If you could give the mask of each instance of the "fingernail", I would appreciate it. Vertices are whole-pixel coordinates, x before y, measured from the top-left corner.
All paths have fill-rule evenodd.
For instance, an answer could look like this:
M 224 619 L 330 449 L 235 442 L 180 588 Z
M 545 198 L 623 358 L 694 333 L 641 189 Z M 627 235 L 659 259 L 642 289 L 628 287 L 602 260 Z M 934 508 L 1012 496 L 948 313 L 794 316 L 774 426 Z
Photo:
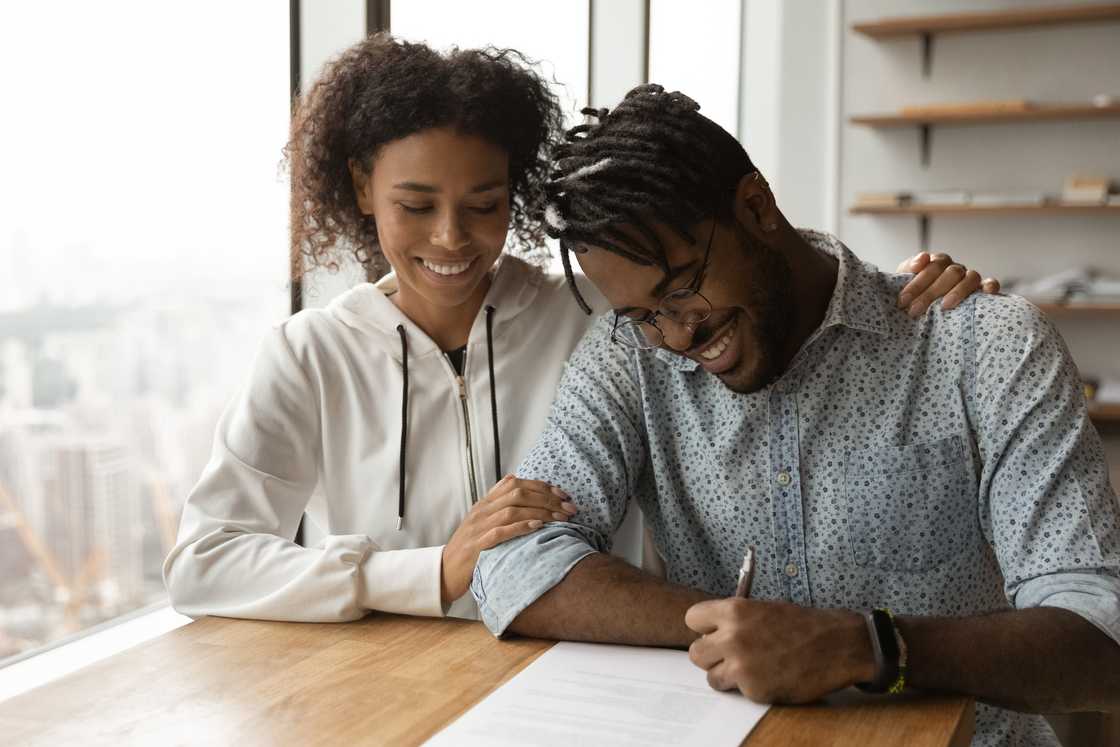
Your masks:
M 563 521 L 569 518 L 569 514 L 562 513 L 558 512 L 553 512 L 552 515 L 555 519 L 559 521 Z
M 916 318 L 920 316 L 922 312 L 915 303 L 907 310 L 907 314 L 912 318 Z
M 905 293 L 900 296 L 898 304 L 899 308 L 904 308 L 909 306 L 913 299 L 912 294 Z
M 551 490 L 554 494 L 562 498 L 569 498 L 568 494 L 559 488 L 557 487 L 552 487 Z
M 535 529 L 539 528 L 543 525 L 543 521 L 534 519 L 529 521 L 528 524 L 530 528 Z
M 561 508 L 565 510 L 569 514 L 575 514 L 578 510 L 576 506 L 569 502 L 565 501 L 561 503 Z

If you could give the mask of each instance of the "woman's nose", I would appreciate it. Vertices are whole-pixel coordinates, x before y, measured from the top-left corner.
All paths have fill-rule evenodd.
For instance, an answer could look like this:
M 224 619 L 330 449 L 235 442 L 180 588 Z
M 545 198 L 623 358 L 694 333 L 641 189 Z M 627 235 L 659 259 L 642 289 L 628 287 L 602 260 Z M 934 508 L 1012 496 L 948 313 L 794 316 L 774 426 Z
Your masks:
M 445 215 L 439 220 L 431 237 L 431 242 L 435 245 L 451 251 L 458 251 L 467 246 L 470 242 L 469 234 L 464 229 L 458 215 L 452 212 Z

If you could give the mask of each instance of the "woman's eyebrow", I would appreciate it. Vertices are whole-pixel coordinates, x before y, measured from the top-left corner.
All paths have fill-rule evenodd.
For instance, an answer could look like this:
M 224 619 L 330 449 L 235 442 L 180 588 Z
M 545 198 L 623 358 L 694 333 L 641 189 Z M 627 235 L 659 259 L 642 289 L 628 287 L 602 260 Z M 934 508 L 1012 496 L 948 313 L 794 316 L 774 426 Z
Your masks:
M 474 193 L 486 192 L 497 188 L 506 186 L 508 182 L 504 179 L 496 179 L 482 183 L 472 188 L 471 192 Z
M 439 193 L 441 189 L 435 186 L 411 181 L 407 181 L 394 184 L 392 188 L 425 193 Z M 470 191 L 473 193 L 479 193 L 489 191 L 497 188 L 506 186 L 508 182 L 504 179 L 495 179 L 474 186 Z

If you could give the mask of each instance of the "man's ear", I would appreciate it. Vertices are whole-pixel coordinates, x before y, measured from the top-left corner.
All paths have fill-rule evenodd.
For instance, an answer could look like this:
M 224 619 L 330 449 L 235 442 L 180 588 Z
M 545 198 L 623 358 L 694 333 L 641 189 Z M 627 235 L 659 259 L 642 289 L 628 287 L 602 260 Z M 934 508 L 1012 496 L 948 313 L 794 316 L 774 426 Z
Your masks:
M 348 158 L 348 166 L 352 181 L 353 188 L 359 209 L 365 216 L 374 214 L 372 195 L 370 173 L 366 172 L 356 160 Z
M 779 212 L 773 194 L 767 181 L 759 171 L 742 176 L 737 186 L 734 201 L 734 214 L 738 222 L 750 233 L 770 233 L 776 231 L 779 225 Z

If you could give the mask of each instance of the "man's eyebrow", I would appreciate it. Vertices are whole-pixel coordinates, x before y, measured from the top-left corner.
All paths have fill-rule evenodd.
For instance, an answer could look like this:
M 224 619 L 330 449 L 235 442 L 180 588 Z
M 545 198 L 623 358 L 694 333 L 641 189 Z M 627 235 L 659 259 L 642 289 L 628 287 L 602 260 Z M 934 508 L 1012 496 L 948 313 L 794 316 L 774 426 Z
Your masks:
M 654 287 L 651 292 L 651 295 L 659 298 L 665 294 L 670 284 L 678 278 L 692 270 L 699 264 L 700 260 L 697 259 L 674 268 L 670 268 L 664 276 Z
M 393 185 L 393 188 L 426 193 L 437 193 L 441 191 L 438 187 L 417 182 L 408 181 L 399 183 Z M 495 179 L 477 185 L 471 189 L 471 193 L 479 193 L 489 191 L 506 185 L 506 180 L 502 179 Z

